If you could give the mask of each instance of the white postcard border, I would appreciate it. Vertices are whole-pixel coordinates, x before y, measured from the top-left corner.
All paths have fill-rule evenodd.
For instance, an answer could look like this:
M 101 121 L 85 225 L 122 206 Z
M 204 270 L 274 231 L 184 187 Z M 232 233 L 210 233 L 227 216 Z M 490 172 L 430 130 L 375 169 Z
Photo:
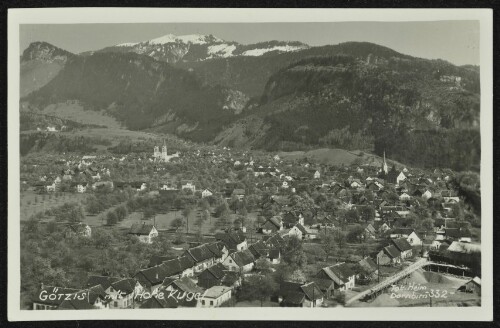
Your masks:
M 10 9 L 8 13 L 8 201 L 8 320 L 16 321 L 124 319 L 145 320 L 354 320 L 358 321 L 373 320 L 396 321 L 491 321 L 493 317 L 493 156 L 493 11 L 489 9 L 274 9 L 162 8 L 43 8 L 39 9 Z M 420 308 L 363 308 L 300 308 L 236 308 L 192 309 L 188 308 L 151 310 L 147 309 L 133 310 L 95 310 L 41 311 L 20 310 L 20 223 L 18 218 L 20 213 L 19 130 L 19 75 L 20 69 L 19 24 L 133 23 L 166 23 L 183 22 L 187 23 L 260 22 L 325 22 L 360 21 L 435 21 L 440 20 L 480 20 L 481 142 L 482 238 L 482 286 L 482 307 L 448 308 Z

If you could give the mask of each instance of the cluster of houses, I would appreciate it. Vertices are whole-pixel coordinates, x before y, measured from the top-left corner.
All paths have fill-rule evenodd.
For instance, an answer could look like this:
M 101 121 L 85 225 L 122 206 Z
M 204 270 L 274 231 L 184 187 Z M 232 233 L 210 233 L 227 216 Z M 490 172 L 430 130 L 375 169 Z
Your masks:
M 271 261 L 279 261 L 280 255 L 279 247 L 284 247 L 284 241 L 278 236 L 271 237 L 265 241 L 260 241 L 256 244 L 248 245 L 245 235 L 239 231 L 230 231 L 216 234 L 214 242 L 202 244 L 188 249 L 180 256 L 174 257 L 155 256 L 151 258 L 148 267 L 139 271 L 131 278 L 127 278 L 90 275 L 83 289 L 72 289 L 54 286 L 42 286 L 33 303 L 33 310 L 64 309 L 86 309 L 95 308 L 99 309 L 130 308 L 139 307 L 143 308 L 202 307 L 218 307 L 227 302 L 236 288 L 240 286 L 242 275 L 251 272 L 254 268 L 256 260 L 260 258 L 267 258 Z M 143 235 L 138 227 L 145 231 L 151 228 L 144 225 L 133 227 L 131 231 Z M 195 295 L 192 297 L 182 297 L 178 295 Z M 52 296 L 61 293 L 66 296 Z M 83 293 L 88 297 L 80 297 Z M 160 294 L 170 296 L 160 297 Z

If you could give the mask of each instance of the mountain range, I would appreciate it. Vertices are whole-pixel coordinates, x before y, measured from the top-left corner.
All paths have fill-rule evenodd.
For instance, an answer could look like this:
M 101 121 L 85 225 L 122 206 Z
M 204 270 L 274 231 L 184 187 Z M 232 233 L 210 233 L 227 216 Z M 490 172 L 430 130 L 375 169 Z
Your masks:
M 174 134 L 193 141 L 216 143 L 229 146 L 277 150 L 311 149 L 320 146 L 337 148 L 374 150 L 377 154 L 385 151 L 395 159 L 423 166 L 443 166 L 467 170 L 479 163 L 479 115 L 480 101 L 479 68 L 474 66 L 456 66 L 442 60 L 422 59 L 399 53 L 389 48 L 366 42 L 350 42 L 313 48 L 300 42 L 273 41 L 247 45 L 224 41 L 212 35 L 173 36 L 169 35 L 143 42 L 114 45 L 97 51 L 73 54 L 46 43 L 32 43 L 21 56 L 21 100 L 38 109 L 69 100 L 79 100 L 87 109 L 105 110 L 131 129 Z M 436 159 L 436 151 L 448 157 Z
M 163 36 L 141 42 L 134 43 L 132 42 L 119 44 L 96 51 L 99 52 L 133 52 L 139 54 L 150 56 L 156 60 L 163 61 L 170 63 L 184 62 L 203 61 L 208 59 L 238 57 L 252 57 L 297 51 L 309 48 L 309 46 L 300 42 L 294 42 L 274 41 L 245 45 L 230 41 L 225 41 L 212 35 L 203 35 L 197 34 L 178 36 L 172 34 L 168 34 Z M 90 55 L 96 52 L 86 52 L 82 55 Z

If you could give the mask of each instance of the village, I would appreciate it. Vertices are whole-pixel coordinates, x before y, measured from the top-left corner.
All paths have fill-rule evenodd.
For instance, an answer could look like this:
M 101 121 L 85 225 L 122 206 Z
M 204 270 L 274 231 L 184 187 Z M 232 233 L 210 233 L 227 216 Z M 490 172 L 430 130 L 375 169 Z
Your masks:
M 481 275 L 481 223 L 474 211 L 474 205 L 460 189 L 459 180 L 472 178 L 448 169 L 422 169 L 406 167 L 382 157 L 380 162 L 331 165 L 304 158 L 290 159 L 286 155 L 212 147 L 181 149 L 170 155 L 164 140 L 148 152 L 124 154 L 100 153 L 82 155 L 75 153 L 23 157 L 21 163 L 22 283 L 25 307 L 33 310 L 264 306 L 305 307 L 439 305 L 440 299 L 418 298 L 419 302 L 399 301 L 395 286 L 407 286 L 416 282 L 446 291 L 448 303 L 480 305 Z

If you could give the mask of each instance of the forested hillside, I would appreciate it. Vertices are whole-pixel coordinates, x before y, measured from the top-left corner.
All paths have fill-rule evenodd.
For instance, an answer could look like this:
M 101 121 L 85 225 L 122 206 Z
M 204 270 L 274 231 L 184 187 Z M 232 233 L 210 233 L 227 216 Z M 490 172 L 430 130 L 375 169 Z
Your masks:
M 78 57 L 71 59 L 57 77 L 39 90 L 32 93 L 25 100 L 40 108 L 51 104 L 69 100 L 78 100 L 89 109 L 105 109 L 131 129 L 143 129 L 160 125 L 168 125 L 172 132 L 182 135 L 189 133 L 192 138 L 209 138 L 234 116 L 234 111 L 242 107 L 233 99 L 234 93 L 224 87 L 202 85 L 193 74 L 148 57 L 129 53 L 124 54 L 110 53 L 97 53 L 91 56 Z
M 218 141 L 239 146 L 249 144 L 257 148 L 293 150 L 321 145 L 349 149 L 373 149 L 380 154 L 385 151 L 397 160 L 423 166 L 454 167 L 458 169 L 470 168 L 479 163 L 479 92 L 478 76 L 473 70 L 453 66 L 444 62 L 397 57 L 386 59 L 368 55 L 365 60 L 349 55 L 305 58 L 290 65 L 271 76 L 260 99 L 260 107 L 246 117 L 237 122 L 219 136 Z M 251 129 L 246 128 L 249 121 L 254 125 Z M 252 130 L 259 136 L 252 135 Z

